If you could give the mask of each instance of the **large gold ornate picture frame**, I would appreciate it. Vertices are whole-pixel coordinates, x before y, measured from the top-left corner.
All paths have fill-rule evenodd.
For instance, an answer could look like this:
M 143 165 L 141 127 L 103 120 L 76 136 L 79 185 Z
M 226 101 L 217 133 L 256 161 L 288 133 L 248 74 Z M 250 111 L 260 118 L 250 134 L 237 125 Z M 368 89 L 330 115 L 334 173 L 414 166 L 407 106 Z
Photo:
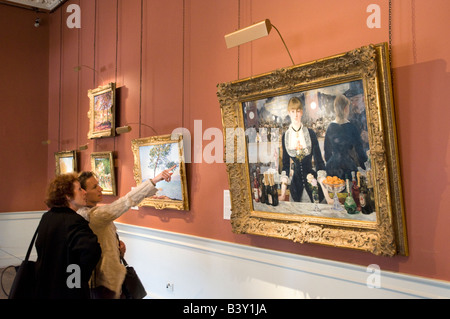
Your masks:
M 67 151 L 57 152 L 53 155 L 55 155 L 55 174 L 56 176 L 62 174 L 77 172 L 78 168 L 78 162 L 77 153 L 76 149 L 71 151 Z
M 387 43 L 367 46 L 334 56 L 238 81 L 219 84 L 217 93 L 222 113 L 225 150 L 224 158 L 228 173 L 232 208 L 231 223 L 234 232 L 281 238 L 303 243 L 312 243 L 349 248 L 370 252 L 377 255 L 392 256 L 396 254 L 407 255 L 408 251 L 391 82 L 389 54 Z
M 89 126 L 88 138 L 91 139 L 106 137 L 115 136 L 116 94 L 116 88 L 115 83 L 110 83 L 107 85 L 96 88 L 97 89 L 88 90 L 88 96 L 90 100 L 90 107 L 88 112 Z
M 160 181 L 157 185 L 158 192 L 154 195 L 143 200 L 139 206 L 151 206 L 157 209 L 166 209 L 189 210 L 189 205 L 185 164 L 182 135 L 162 135 L 132 140 L 132 149 L 134 157 L 134 179 L 138 185 L 148 179 L 156 176 L 163 170 L 176 166 L 173 170 L 173 174 L 170 182 Z
M 106 195 L 111 195 L 115 196 L 117 194 L 116 189 L 117 189 L 116 184 L 114 158 L 112 150 L 107 152 L 95 152 L 90 155 L 91 161 L 91 170 L 96 174 L 99 184 L 103 189 L 102 193 Z

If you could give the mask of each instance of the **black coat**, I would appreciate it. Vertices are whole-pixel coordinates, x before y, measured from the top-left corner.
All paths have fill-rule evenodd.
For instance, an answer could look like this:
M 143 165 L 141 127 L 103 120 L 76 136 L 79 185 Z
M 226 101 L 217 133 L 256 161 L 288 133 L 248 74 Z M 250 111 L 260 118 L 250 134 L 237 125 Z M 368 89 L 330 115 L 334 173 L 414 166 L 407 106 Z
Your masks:
M 358 166 L 365 169 L 365 163 L 367 160 L 367 156 L 364 151 L 361 136 L 357 129 L 352 123 L 349 122 L 344 124 L 330 123 L 326 132 L 324 146 L 326 165 L 326 171 L 328 176 L 337 176 L 342 179 L 351 179 L 351 172 L 357 172 L 357 168 Z
M 38 256 L 36 263 L 36 272 L 37 284 L 35 294 L 36 299 L 90 299 L 89 282 L 92 272 L 100 258 L 101 254 L 101 249 L 96 236 L 90 228 L 87 221 L 70 208 L 64 207 L 54 207 L 43 215 L 39 225 L 38 236 L 35 244 Z M 69 288 L 67 282 L 70 275 L 69 283 L 78 283 L 74 278 L 76 271 L 67 269 L 70 264 L 79 265 L 81 288 Z
M 325 170 L 325 166 L 316 134 L 312 129 L 308 128 L 311 141 L 311 153 L 303 158 L 301 161 L 295 157 L 290 157 L 286 149 L 285 140 L 285 132 L 282 137 L 282 151 L 283 149 L 282 162 L 283 166 L 282 170 L 286 171 L 286 174 L 289 175 L 290 165 L 290 159 L 293 159 L 294 173 L 291 182 L 290 191 L 292 199 L 297 202 L 300 201 L 303 191 L 305 188 L 312 202 L 312 192 L 311 188 L 307 186 L 307 176 L 310 172 L 317 179 L 317 170 Z M 319 200 L 322 201 L 324 197 L 323 192 L 319 186 Z M 313 156 L 316 170 L 313 169 Z

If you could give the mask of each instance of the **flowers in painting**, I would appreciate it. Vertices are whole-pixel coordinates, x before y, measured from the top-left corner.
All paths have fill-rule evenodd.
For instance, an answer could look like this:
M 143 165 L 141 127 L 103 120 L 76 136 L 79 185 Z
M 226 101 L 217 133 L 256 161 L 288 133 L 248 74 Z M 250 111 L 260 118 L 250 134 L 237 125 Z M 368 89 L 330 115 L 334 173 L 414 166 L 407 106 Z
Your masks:
M 318 183 L 316 178 L 310 173 L 307 176 L 307 180 L 310 187 L 313 193 L 317 193 L 318 189 Z

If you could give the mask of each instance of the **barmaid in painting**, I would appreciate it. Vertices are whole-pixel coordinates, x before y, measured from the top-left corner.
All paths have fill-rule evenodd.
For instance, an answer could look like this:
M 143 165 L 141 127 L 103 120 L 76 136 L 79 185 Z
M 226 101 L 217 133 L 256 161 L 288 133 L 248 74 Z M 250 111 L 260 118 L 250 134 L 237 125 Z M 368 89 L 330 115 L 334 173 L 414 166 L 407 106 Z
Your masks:
M 310 173 L 317 179 L 316 171 L 325 170 L 325 166 L 315 131 L 302 125 L 303 105 L 299 98 L 293 97 L 289 100 L 288 107 L 288 113 L 292 123 L 282 137 L 282 149 L 283 153 L 282 158 L 282 177 L 281 181 L 282 183 L 280 200 L 285 200 L 288 178 L 290 179 L 290 201 L 301 202 L 312 202 L 312 192 L 311 187 L 308 187 L 307 175 Z M 319 201 L 323 201 L 324 195 L 319 186 Z M 314 157 L 315 169 L 313 167 L 313 159 Z

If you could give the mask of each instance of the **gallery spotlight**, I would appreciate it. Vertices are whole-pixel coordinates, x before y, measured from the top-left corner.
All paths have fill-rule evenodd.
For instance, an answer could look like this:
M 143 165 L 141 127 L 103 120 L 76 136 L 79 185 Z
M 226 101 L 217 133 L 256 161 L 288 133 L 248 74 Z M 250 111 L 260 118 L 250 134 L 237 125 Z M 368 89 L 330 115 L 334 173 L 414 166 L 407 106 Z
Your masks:
M 122 134 L 130 132 L 133 129 L 129 126 L 124 126 L 116 128 L 116 133 L 118 134 Z
M 247 27 L 225 35 L 225 39 L 227 48 L 231 48 L 254 40 L 258 39 L 265 36 L 268 36 L 271 30 L 272 26 L 269 19 L 266 19 L 262 21 Z
M 81 151 L 87 150 L 88 148 L 88 144 L 83 145 L 79 146 L 78 150 Z
M 40 18 L 36 18 L 35 21 L 34 25 L 36 28 L 40 26 L 40 23 L 41 19 Z
M 276 30 L 280 37 L 288 53 L 290 58 L 293 65 L 295 64 L 285 42 L 278 29 L 271 23 L 269 19 L 266 19 L 262 21 L 247 27 L 225 35 L 225 40 L 227 48 L 231 48 L 245 43 L 250 42 L 263 37 L 268 36 L 272 28 Z

